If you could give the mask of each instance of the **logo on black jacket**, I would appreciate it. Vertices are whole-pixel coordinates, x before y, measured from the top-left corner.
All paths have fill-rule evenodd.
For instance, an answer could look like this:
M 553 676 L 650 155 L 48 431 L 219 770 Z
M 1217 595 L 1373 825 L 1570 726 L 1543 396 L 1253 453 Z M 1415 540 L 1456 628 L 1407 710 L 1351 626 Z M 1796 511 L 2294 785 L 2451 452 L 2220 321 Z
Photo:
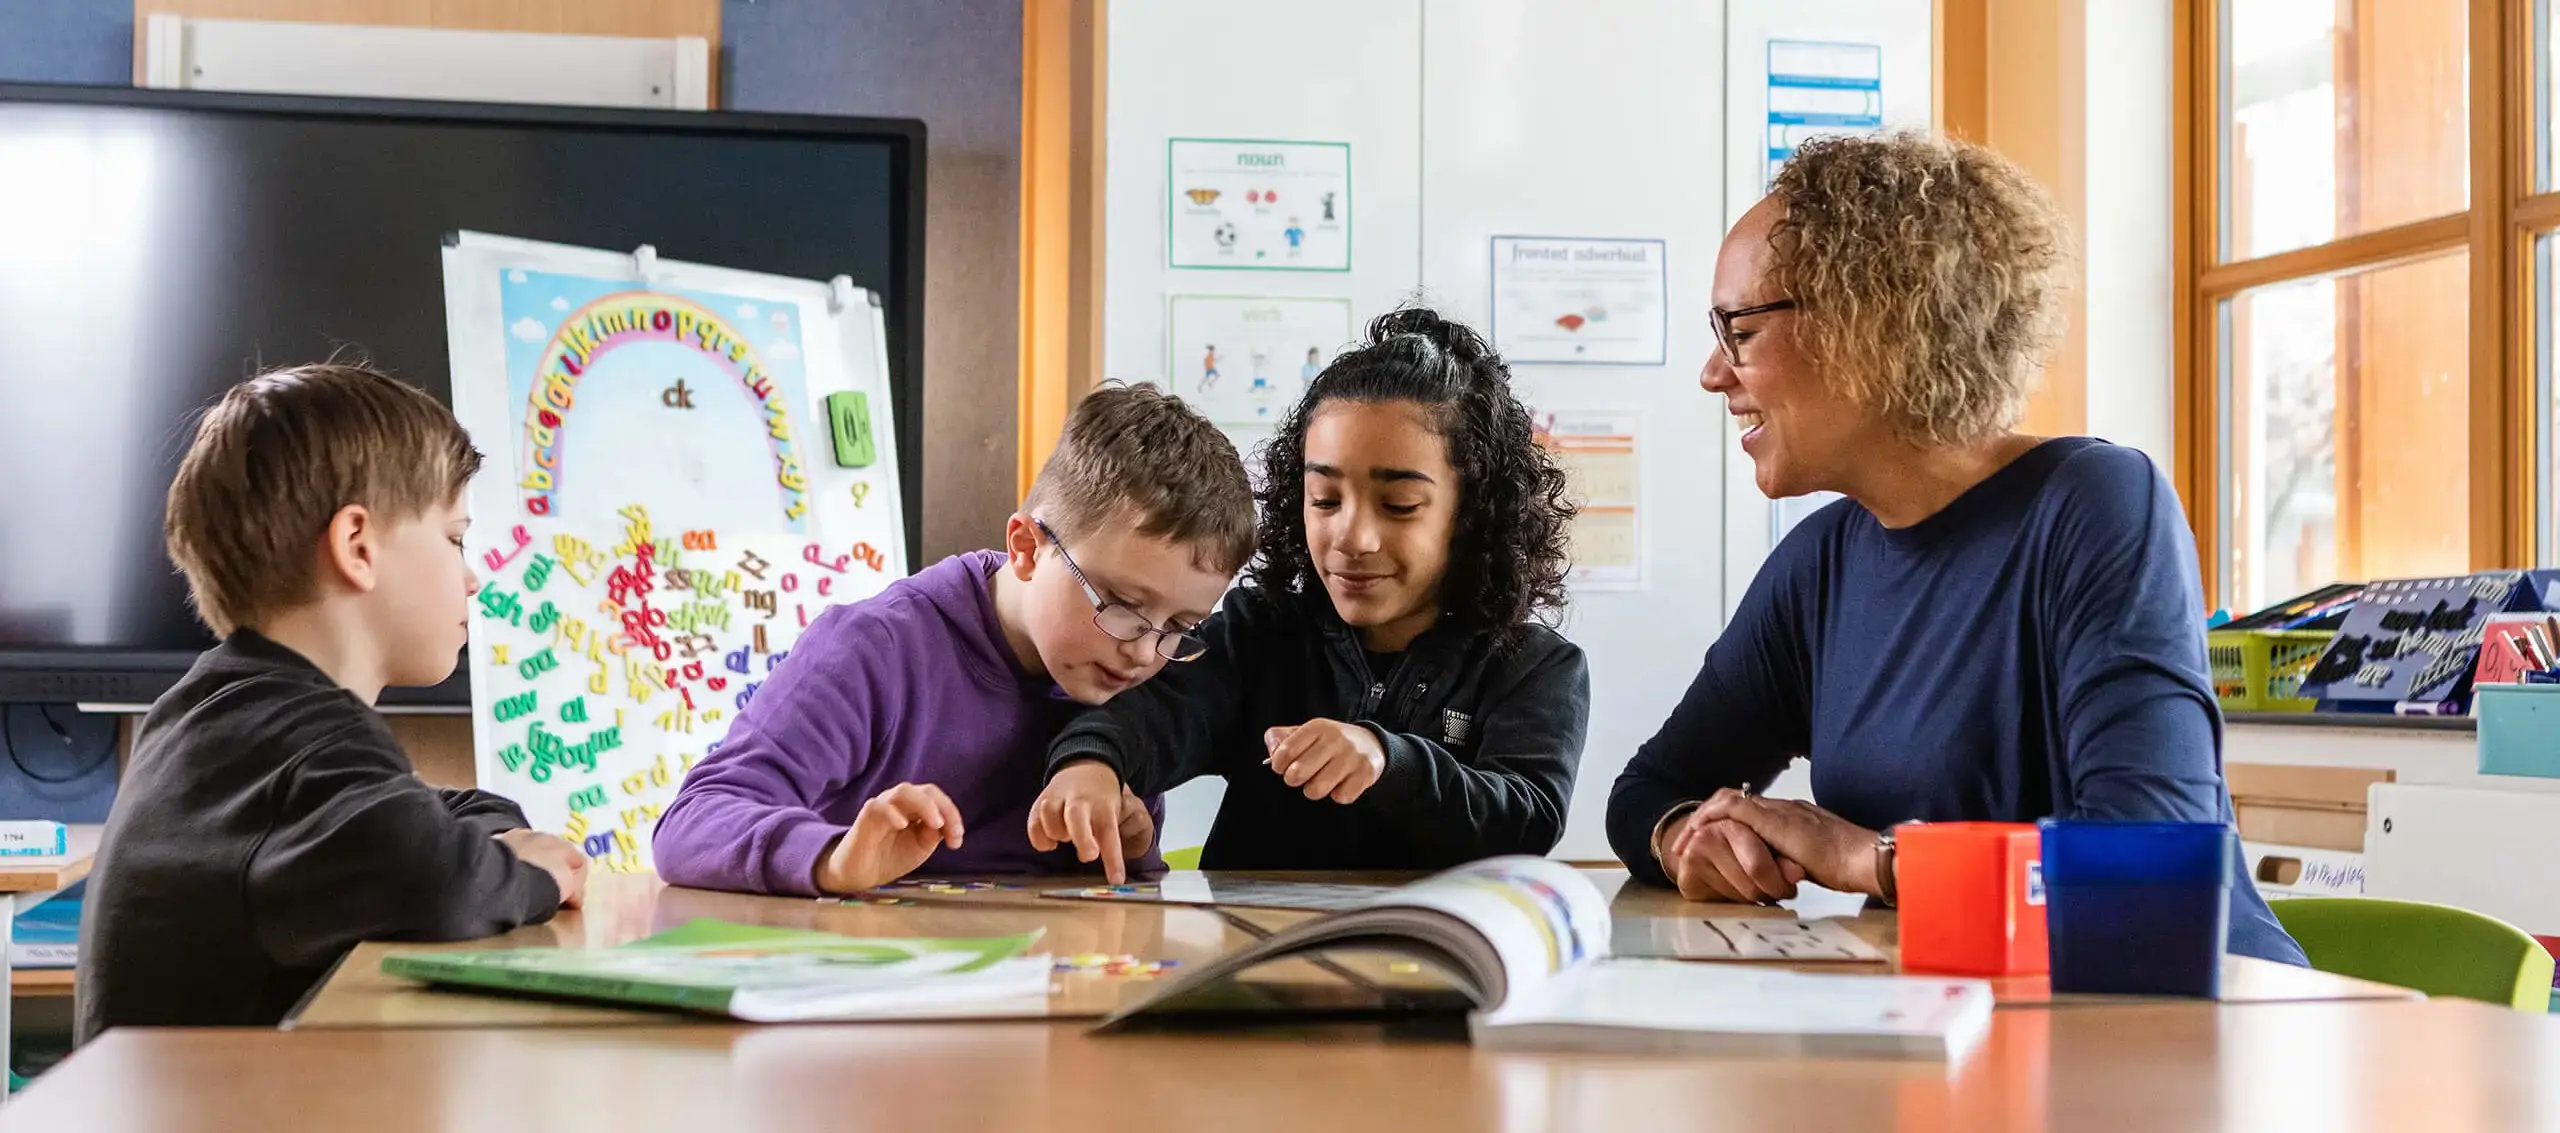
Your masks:
M 1469 742 L 1472 730 L 1472 718 L 1467 714 L 1452 710 L 1444 710 L 1442 714 L 1444 722 L 1443 743 L 1450 745 L 1459 745 Z

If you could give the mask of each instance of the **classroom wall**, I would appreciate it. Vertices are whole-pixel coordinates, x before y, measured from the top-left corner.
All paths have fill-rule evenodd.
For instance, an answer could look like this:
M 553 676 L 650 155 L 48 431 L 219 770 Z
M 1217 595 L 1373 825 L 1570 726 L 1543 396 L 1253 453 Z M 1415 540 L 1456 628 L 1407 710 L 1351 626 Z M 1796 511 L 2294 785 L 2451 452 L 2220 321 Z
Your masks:
M 1112 377 L 1165 378 L 1165 294 L 1182 292 L 1349 296 L 1364 317 L 1410 290 L 1481 326 L 1489 306 L 1486 240 L 1495 233 L 1667 238 L 1670 242 L 1671 365 L 1649 368 L 1517 367 L 1518 390 L 1534 404 L 1565 407 L 1630 406 L 1642 409 L 1646 583 L 1640 592 L 1580 592 L 1564 626 L 1592 658 L 1593 723 L 1562 855 L 1606 857 L 1601 821 L 1609 782 L 1684 690 L 1728 606 L 1765 554 L 1765 539 L 1734 541 L 1735 475 L 1716 402 L 1693 385 L 1711 338 L 1702 322 L 1675 317 L 1703 304 L 1723 219 L 1724 4 L 1641 0 L 1459 0 L 1268 7 L 1231 0 L 1113 0 L 1111 15 L 1106 363 Z M 2169 7 L 2100 0 L 2044 0 L 2082 6 L 1985 28 L 1990 34 L 2070 39 L 2076 59 L 2047 78 L 2078 78 L 2080 99 L 2048 107 L 2044 149 L 2085 195 L 2081 237 L 2088 272 L 2076 329 L 2085 347 L 2085 386 L 2075 373 L 2068 426 L 2142 449 L 2165 469 L 2171 466 L 2170 19 Z M 1353 272 L 1347 277 L 1171 271 L 1164 266 L 1164 141 L 1182 135 L 1352 141 L 1357 207 Z M 1218 788 L 1202 783 L 1172 800 L 1166 845 L 1197 844 Z M 1356 10 L 1361 36 L 1336 35 Z M 1408 190 L 1405 145 L 1419 152 Z M 1777 790 L 1802 792 L 1801 768 Z
M 1390 309 L 1413 294 L 1421 282 L 1421 0 L 1301 0 L 1285 6 L 1256 6 L 1233 0 L 1112 0 L 1107 10 L 1104 378 L 1168 384 L 1167 295 L 1178 293 L 1343 297 L 1352 302 L 1355 320 Z M 1172 271 L 1166 267 L 1167 140 L 1175 136 L 1350 142 L 1353 177 L 1351 272 L 1342 274 Z M 1172 850 L 1201 845 L 1223 794 L 1223 781 L 1203 778 L 1168 795 L 1161 845 Z M 1229 429 L 1249 467 L 1268 429 Z M 1287 67 L 1236 82 L 1243 58 L 1289 61 Z
M 0 81 L 125 85 L 130 82 L 133 44 L 131 0 L 8 0 L 0 5 Z
M 1490 237 L 1501 234 L 1668 240 L 1671 331 L 1666 366 L 1515 367 L 1515 390 L 1538 409 L 1627 408 L 1642 412 L 1644 589 L 1577 593 L 1563 629 L 1589 651 L 1593 689 L 1591 734 L 1559 856 L 1608 859 L 1602 820 L 1608 788 L 1632 751 L 1669 713 L 1721 622 L 1721 405 L 1694 385 L 1711 336 L 1703 320 L 1677 317 L 1703 304 L 1722 227 L 1722 4 L 1673 0 L 1315 0 L 1276 7 L 1234 0 L 1112 0 L 1110 18 L 1105 365 L 1111 378 L 1165 380 L 1169 293 L 1347 297 L 1362 321 L 1415 295 L 1482 329 L 1490 307 Z M 1349 142 L 1352 147 L 1352 270 L 1347 274 L 1175 271 L 1165 267 L 1166 142 L 1176 136 Z M 1223 785 L 1206 779 L 1169 797 L 1164 846 L 1200 845 Z M 1264 432 L 1237 428 L 1231 434 L 1249 446 Z
M 1422 0 L 1301 0 L 1281 7 L 1225 0 L 1113 0 L 1108 9 L 1105 325 L 1105 379 L 1168 383 L 1167 294 L 1234 294 L 1348 298 L 1356 320 L 1388 310 L 1413 296 L 1421 282 Z M 1167 142 L 1174 136 L 1349 142 L 1353 180 L 1349 273 L 1174 271 L 1166 267 Z M 1287 66 L 1239 80 L 1240 59 L 1287 60 Z M 1230 429 L 1230 434 L 1247 453 L 1269 433 L 1267 429 Z
M 1588 740 L 1558 857 L 1610 859 L 1604 825 L 1608 789 L 1638 746 L 1657 730 L 1692 680 L 1723 619 L 1725 409 L 1696 379 L 1713 339 L 1704 314 L 1724 226 L 1724 5 L 1682 0 L 1424 0 L 1423 115 L 1423 285 L 1436 302 L 1481 329 L 1491 307 L 1490 237 L 1499 234 L 1664 239 L 1667 243 L 1669 321 L 1665 364 L 1658 366 L 1514 366 L 1515 389 L 1538 409 L 1626 408 L 1639 412 L 1640 530 L 1645 579 L 1637 591 L 1577 588 L 1560 628 L 1587 652 L 1592 693 Z
M 2172 219 L 2173 13 L 2170 4 L 2085 0 L 2086 215 L 2092 219 L 2082 236 L 2086 281 L 2086 408 L 2089 433 L 2142 450 L 2166 473 L 2173 469 L 2174 384 Z

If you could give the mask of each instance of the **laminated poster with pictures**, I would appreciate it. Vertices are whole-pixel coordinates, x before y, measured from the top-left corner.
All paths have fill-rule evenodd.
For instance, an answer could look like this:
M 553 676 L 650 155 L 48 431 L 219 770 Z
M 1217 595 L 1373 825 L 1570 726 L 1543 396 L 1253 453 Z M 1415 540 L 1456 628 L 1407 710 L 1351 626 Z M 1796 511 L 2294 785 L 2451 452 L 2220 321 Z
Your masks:
M 1570 533 L 1571 583 L 1578 590 L 1640 590 L 1644 587 L 1642 516 L 1641 412 L 1630 407 L 1553 410 L 1532 405 L 1530 413 L 1534 434 L 1567 474 L 1570 498 L 1577 509 Z
M 614 873 L 651 869 L 649 834 L 688 770 L 710 752 L 823 609 L 872 596 L 907 573 L 883 316 L 876 297 L 843 279 L 811 281 L 656 258 L 653 249 L 598 250 L 466 232 L 449 239 L 443 253 L 455 410 L 486 459 L 469 492 L 473 523 L 465 551 L 483 586 L 473 604 L 468 655 L 478 785 L 520 803 L 535 828 L 565 836 Z

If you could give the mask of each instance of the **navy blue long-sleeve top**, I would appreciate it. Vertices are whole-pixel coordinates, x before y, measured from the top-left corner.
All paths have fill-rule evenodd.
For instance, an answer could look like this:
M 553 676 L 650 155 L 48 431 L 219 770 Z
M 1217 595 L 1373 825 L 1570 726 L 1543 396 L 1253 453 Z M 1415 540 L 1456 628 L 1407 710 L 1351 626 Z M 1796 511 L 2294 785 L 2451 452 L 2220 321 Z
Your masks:
M 1614 850 L 1640 880 L 1668 885 L 1648 843 L 1657 823 L 1672 807 L 1728 787 L 1765 788 L 1797 754 L 1809 758 L 1816 803 L 1870 830 L 1908 821 L 2032 821 L 2043 816 L 2232 822 L 2233 810 L 2221 771 L 2222 720 L 2209 681 L 2194 545 L 2171 487 L 2143 454 L 2087 437 L 2043 442 L 1917 525 L 1889 530 L 1854 501 L 1840 500 L 1798 525 L 1769 557 L 1668 722 L 1640 749 L 1612 789 L 1607 825 Z M 2272 916 L 2240 864 L 2231 881 L 2229 951 L 2300 965 L 2304 955 Z

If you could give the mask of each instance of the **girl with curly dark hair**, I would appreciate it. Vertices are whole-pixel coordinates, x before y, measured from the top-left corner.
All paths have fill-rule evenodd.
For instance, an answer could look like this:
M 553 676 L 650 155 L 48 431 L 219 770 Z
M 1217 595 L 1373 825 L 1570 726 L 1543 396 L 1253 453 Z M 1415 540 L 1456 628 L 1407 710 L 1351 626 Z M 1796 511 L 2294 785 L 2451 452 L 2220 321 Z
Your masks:
M 1545 854 L 1560 837 L 1587 726 L 1588 676 L 1582 652 L 1547 625 L 1565 601 L 1570 505 L 1563 476 L 1509 388 L 1509 370 L 1473 330 L 1417 307 L 1374 320 L 1363 343 L 1324 368 L 1263 450 L 1259 557 L 1202 630 L 1210 651 L 1071 723 L 1051 748 L 1048 786 L 1028 816 L 1034 844 L 1069 844 L 1113 874 L 1114 827 L 1122 785 L 1146 797 L 1205 774 L 1225 777 L 1226 792 L 1199 865 L 1219 869 L 1434 869 L 1503 853 Z

